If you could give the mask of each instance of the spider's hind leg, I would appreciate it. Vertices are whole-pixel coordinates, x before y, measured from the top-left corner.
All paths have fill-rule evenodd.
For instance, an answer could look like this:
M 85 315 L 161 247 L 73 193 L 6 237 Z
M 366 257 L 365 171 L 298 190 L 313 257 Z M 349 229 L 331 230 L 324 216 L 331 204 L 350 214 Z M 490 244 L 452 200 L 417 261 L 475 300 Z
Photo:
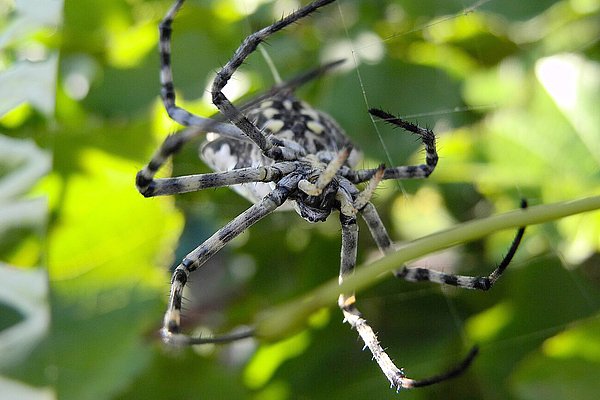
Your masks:
M 344 315 L 344 321 L 356 330 L 384 374 L 392 386 L 398 388 L 409 387 L 410 379 L 405 378 L 404 372 L 395 365 L 380 344 L 375 333 L 355 305 L 356 299 L 353 293 L 343 293 L 339 295 L 338 304 Z M 339 283 L 343 283 L 345 278 L 352 274 L 356 265 L 358 233 L 358 226 L 356 220 L 357 211 L 352 194 L 342 188 L 338 192 L 338 199 L 340 203 L 340 221 L 342 229 L 342 238 Z M 380 173 L 373 179 L 381 180 L 383 169 Z M 357 192 L 356 188 L 349 186 L 353 191 Z
M 525 227 L 520 227 L 517 231 L 509 249 L 506 254 L 496 268 L 487 276 L 481 276 L 477 277 L 449 274 L 425 268 L 415 267 L 403 267 L 395 272 L 395 276 L 410 281 L 426 281 L 454 286 L 461 288 L 488 291 L 502 275 L 512 260 L 520 244 L 525 231 Z M 526 200 L 522 200 L 520 208 L 524 209 L 528 206 Z
M 478 353 L 478 348 L 474 346 L 462 361 L 449 370 L 437 375 L 422 379 L 416 380 L 405 377 L 403 371 L 400 369 L 401 375 L 394 371 L 395 366 L 389 359 L 390 366 L 384 358 L 383 366 L 380 362 L 380 366 L 390 381 L 392 385 L 398 388 L 411 388 L 427 386 L 435 384 L 445 380 L 451 379 L 463 373 L 471 364 Z M 359 211 L 365 221 L 374 240 L 381 251 L 385 254 L 394 251 L 393 244 L 373 204 L 369 202 L 367 202 Z M 377 341 L 375 334 L 371 331 L 370 335 L 366 330 L 367 337 L 371 336 L 371 341 Z M 385 366 L 387 366 L 388 372 L 386 372 Z M 378 357 L 374 354 L 375 360 Z

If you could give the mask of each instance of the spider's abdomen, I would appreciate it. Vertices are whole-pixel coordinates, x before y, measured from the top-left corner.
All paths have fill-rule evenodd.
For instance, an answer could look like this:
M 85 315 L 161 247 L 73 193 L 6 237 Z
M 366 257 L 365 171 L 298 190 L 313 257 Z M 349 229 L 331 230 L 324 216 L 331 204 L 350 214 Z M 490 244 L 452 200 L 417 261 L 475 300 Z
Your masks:
M 255 108 L 248 111 L 247 116 L 252 121 L 267 134 L 271 134 L 278 138 L 295 142 L 305 149 L 307 154 L 316 154 L 321 151 L 337 152 L 350 143 L 344 132 L 333 118 L 290 95 L 286 96 L 279 96 L 262 102 Z
M 281 94 L 260 102 L 257 106 L 244 111 L 247 118 L 257 126 L 267 136 L 272 135 L 276 138 L 293 142 L 301 146 L 307 154 L 316 154 L 322 151 L 336 153 L 351 143 L 342 129 L 333 118 L 290 95 Z M 217 171 L 272 164 L 273 160 L 263 155 L 259 148 L 253 142 L 244 142 L 211 134 L 201 149 L 201 156 L 209 166 Z
M 342 149 L 350 145 L 350 141 L 343 130 L 332 117 L 314 108 L 290 94 L 280 93 L 259 103 L 255 106 L 244 111 L 248 119 L 255 124 L 267 137 L 271 135 L 275 138 L 289 142 L 293 142 L 303 148 L 306 154 L 329 153 L 333 157 Z M 207 165 L 216 171 L 228 171 L 233 169 L 273 164 L 274 160 L 266 157 L 255 143 L 236 140 L 215 134 L 210 134 L 200 150 L 200 155 Z M 252 202 L 256 202 L 262 198 L 274 188 L 276 184 L 272 183 L 253 183 L 234 186 L 234 190 Z M 348 161 L 348 165 L 352 167 L 357 163 L 360 157 L 360 152 L 355 149 Z

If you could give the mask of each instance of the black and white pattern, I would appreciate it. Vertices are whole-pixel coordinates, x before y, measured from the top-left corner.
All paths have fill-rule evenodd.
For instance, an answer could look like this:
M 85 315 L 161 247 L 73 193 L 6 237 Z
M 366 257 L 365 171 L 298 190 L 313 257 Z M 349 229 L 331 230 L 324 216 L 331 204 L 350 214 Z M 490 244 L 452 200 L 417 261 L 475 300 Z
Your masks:
M 355 170 L 360 154 L 342 129 L 331 117 L 296 98 L 293 93 L 297 87 L 325 73 L 337 65 L 339 61 L 322 66 L 274 87 L 245 105 L 236 108 L 221 91 L 236 70 L 260 43 L 276 32 L 335 0 L 317 0 L 277 22 L 248 36 L 216 75 L 212 87 L 212 100 L 223 117 L 207 118 L 195 115 L 177 105 L 171 68 L 171 40 L 172 22 L 185 0 L 177 0 L 159 26 L 160 38 L 162 100 L 170 117 L 187 128 L 166 138 L 147 166 L 136 175 L 136 187 L 146 197 L 183 193 L 217 187 L 230 186 L 253 202 L 252 206 L 216 232 L 184 258 L 173 273 L 170 297 L 161 333 L 166 344 L 182 345 L 228 342 L 253 335 L 253 330 L 211 338 L 193 338 L 180 331 L 183 291 L 189 276 L 229 242 L 259 220 L 278 209 L 293 207 L 302 218 L 311 222 L 324 221 L 333 211 L 339 214 L 342 237 L 339 283 L 353 273 L 356 263 L 358 234 L 357 215 L 364 219 L 375 242 L 383 253 L 392 252 L 393 244 L 370 198 L 380 180 L 426 178 L 435 170 L 438 160 L 433 132 L 378 109 L 368 110 L 374 117 L 419 136 L 425 148 L 425 163 L 418 165 Z M 354 293 L 341 293 L 338 303 L 347 323 L 357 331 L 392 386 L 398 389 L 430 385 L 458 375 L 470 365 L 477 352 L 476 347 L 453 369 L 445 373 L 421 380 L 407 378 L 402 369 L 397 367 L 381 346 L 374 332 L 357 308 Z M 518 232 L 509 251 L 498 267 L 487 277 L 470 277 L 446 274 L 427 269 L 403 267 L 395 273 L 397 277 L 410 281 L 429 281 L 469 289 L 488 290 L 502 274 L 513 257 L 524 232 L 522 227 Z M 187 142 L 204 134 L 207 140 L 200 149 L 200 157 L 216 172 L 212 173 L 158 179 L 154 177 L 159 168 Z M 356 186 L 365 183 L 362 190 Z

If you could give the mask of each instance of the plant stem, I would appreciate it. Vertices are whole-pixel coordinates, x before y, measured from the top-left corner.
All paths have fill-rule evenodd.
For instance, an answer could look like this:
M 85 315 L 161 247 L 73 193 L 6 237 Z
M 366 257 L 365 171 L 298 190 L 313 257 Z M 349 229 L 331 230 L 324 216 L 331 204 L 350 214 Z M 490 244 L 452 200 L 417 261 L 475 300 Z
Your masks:
M 460 224 L 446 230 L 432 234 L 398 246 L 395 251 L 372 263 L 357 268 L 353 275 L 345 279 L 344 283 L 340 286 L 336 277 L 309 293 L 287 303 L 267 310 L 257 316 L 256 329 L 256 336 L 263 340 L 277 340 L 295 333 L 304 327 L 306 319 L 313 313 L 321 308 L 334 305 L 340 293 L 348 293 L 366 289 L 382 279 L 388 277 L 390 272 L 397 269 L 409 261 L 446 248 L 480 238 L 501 230 L 538 224 L 552 221 L 569 216 L 600 209 L 600 195 L 564 202 L 534 206 Z

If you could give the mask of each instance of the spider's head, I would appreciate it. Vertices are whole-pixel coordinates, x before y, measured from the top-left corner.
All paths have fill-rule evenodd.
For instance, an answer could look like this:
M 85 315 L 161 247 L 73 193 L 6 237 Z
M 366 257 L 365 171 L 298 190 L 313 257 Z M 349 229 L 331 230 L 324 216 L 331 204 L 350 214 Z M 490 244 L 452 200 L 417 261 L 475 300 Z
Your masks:
M 335 207 L 336 195 L 339 185 L 335 179 L 325 187 L 320 194 L 315 196 L 307 194 L 301 190 L 298 190 L 295 200 L 295 209 L 302 218 L 312 223 L 325 221 Z
M 331 212 L 331 209 L 322 209 L 311 206 L 303 202 L 297 201 L 295 205 L 296 210 L 302 218 L 312 223 L 317 222 L 321 222 L 325 221 Z

